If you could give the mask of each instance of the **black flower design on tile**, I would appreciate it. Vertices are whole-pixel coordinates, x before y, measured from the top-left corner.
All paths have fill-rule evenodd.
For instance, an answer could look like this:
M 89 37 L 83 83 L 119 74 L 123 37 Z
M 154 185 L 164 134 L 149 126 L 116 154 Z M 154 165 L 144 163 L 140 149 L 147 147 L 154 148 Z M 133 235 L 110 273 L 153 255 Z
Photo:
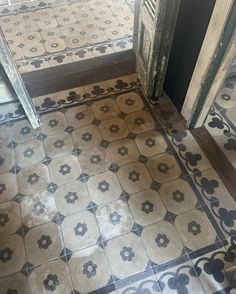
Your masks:
M 124 156 L 128 154 L 128 148 L 124 147 L 126 146 L 123 146 L 119 147 L 117 152 L 119 153 L 117 154 L 121 154 L 119 155 Z
M 123 261 L 128 261 L 128 262 L 132 261 L 132 260 L 135 255 L 133 251 L 132 247 L 128 247 L 124 246 L 120 252 L 120 255 Z
M 32 185 L 36 184 L 36 182 L 37 184 L 40 178 L 40 176 L 39 176 L 35 173 L 34 173 L 28 177 L 28 183 L 30 183 Z
M 192 166 L 197 166 L 199 161 L 203 158 L 202 157 L 200 154 L 194 154 L 190 152 L 186 152 L 185 157 L 186 158 L 186 162 L 190 164 Z
M 101 112 L 105 113 L 109 112 L 110 108 L 106 105 L 103 105 L 100 109 Z
M 4 184 L 0 184 L 0 194 L 4 192 L 5 190 L 6 192 L 6 185 Z
M 57 140 L 53 143 L 53 144 L 56 149 L 60 149 L 64 147 L 65 145 L 65 144 L 64 140 L 59 139 Z
M 114 133 L 118 132 L 120 130 L 119 126 L 118 126 L 114 124 L 112 124 L 109 128 L 110 131 Z
M 57 276 L 58 275 L 52 274 L 48 274 L 46 279 L 45 279 L 43 283 L 44 283 L 45 289 L 49 291 L 55 291 L 57 287 L 58 285 L 59 287 L 59 280 Z
M 105 192 L 107 192 L 108 191 L 110 187 L 110 183 L 109 183 L 105 180 L 101 181 L 99 184 L 98 182 L 98 186 L 97 189 L 104 193 Z
M 213 179 L 214 180 L 210 180 L 206 178 L 201 178 L 201 180 L 200 181 L 203 188 L 208 194 L 212 194 L 216 191 L 215 190 L 219 185 L 218 181 L 217 181 Z
M 140 174 L 134 170 L 134 171 L 129 172 L 128 178 L 133 182 L 137 182 L 140 178 Z
M 27 149 L 23 152 L 24 156 L 25 157 L 29 158 L 34 154 L 34 150 L 30 148 Z
M 224 148 L 227 150 L 232 150 L 236 151 L 236 140 L 231 138 L 230 138 L 226 141 L 228 142 L 224 144 Z
M 59 125 L 57 124 L 59 123 L 58 120 L 54 119 L 51 119 L 48 124 L 51 128 L 53 128 Z
M 167 173 L 168 172 L 170 168 L 169 167 L 166 163 L 161 163 L 157 166 L 157 170 L 161 173 Z
M 22 135 L 26 135 L 30 133 L 31 129 L 27 126 L 25 127 L 23 127 L 20 132 Z
M 193 221 L 189 223 L 188 224 L 188 232 L 192 233 L 194 236 L 199 234 L 200 232 L 201 234 L 201 228 L 200 224 L 199 224 L 194 221 Z
M 41 106 L 45 109 L 48 109 L 52 107 L 52 109 L 55 104 L 56 106 L 56 103 L 52 98 L 48 97 L 47 96 L 44 100 L 44 101 Z
M 88 133 L 84 133 L 82 136 L 82 140 L 85 142 L 88 142 L 92 140 L 93 135 L 91 133 L 87 132 Z
M 39 202 L 38 202 L 34 204 L 32 210 L 33 213 L 37 215 L 39 215 L 45 212 L 45 205 L 43 203 Z
M 38 241 L 37 240 L 38 246 L 41 249 L 48 249 L 48 248 L 52 243 L 51 237 L 48 235 L 42 235 Z
M 153 212 L 154 205 L 152 205 L 154 204 L 148 201 L 146 201 L 142 203 L 141 206 L 143 208 L 141 208 L 143 212 L 145 212 L 147 214 L 151 213 L 152 212 Z
M 4 159 L 4 158 L 0 156 L 0 166 L 2 166 L 5 160 Z
M 158 247 L 162 247 L 166 248 L 167 247 L 169 243 L 169 239 L 168 239 L 166 234 L 158 234 L 156 238 L 155 237 L 155 241 Z
M 218 211 L 219 217 L 220 215 L 220 219 L 226 226 L 230 227 L 234 227 L 234 222 L 236 219 L 236 211 L 234 210 L 228 210 L 224 208 L 220 208 Z M 236 232 L 236 229 L 233 231 Z M 233 235 L 233 232 L 232 233 Z
M 134 122 L 136 123 L 134 124 L 140 125 L 144 124 L 145 120 L 143 119 L 145 118 L 140 117 L 136 118 Z
M 74 227 L 74 231 L 77 236 L 84 236 L 87 231 L 88 231 L 87 226 L 85 223 L 79 223 L 75 226 L 77 227 Z
M 67 203 L 69 203 L 74 204 L 77 199 L 78 201 L 78 196 L 76 192 L 69 192 L 65 197 Z
M 156 144 L 156 141 L 152 138 L 147 138 L 145 141 L 145 145 L 151 148 L 152 146 L 153 148 Z
M 176 293 L 181 294 L 188 294 L 189 292 L 186 286 L 189 284 L 189 276 L 187 274 L 183 273 L 177 274 L 176 274 L 168 280 L 168 285 L 170 289 L 175 290 L 176 290 Z
M 5 248 L 0 251 L 0 260 L 3 264 L 4 263 L 11 260 L 13 253 L 13 251 L 8 247 Z
M 78 114 L 77 112 L 75 116 L 77 120 L 81 120 L 85 118 L 85 114 L 82 112 L 78 112 Z
M 69 164 L 65 164 L 61 166 L 60 167 L 59 172 L 63 175 L 69 174 L 71 171 L 71 166 L 67 165 Z
M 211 128 L 224 129 L 224 122 L 218 118 L 216 117 L 214 117 L 208 124 Z
M 97 265 L 98 264 L 96 264 L 92 261 L 91 260 L 89 261 L 83 265 L 83 271 L 82 271 L 84 275 L 88 276 L 86 277 L 90 279 L 91 277 L 96 275 Z
M 128 106 L 130 106 L 134 105 L 134 100 L 130 98 L 129 98 L 125 100 L 125 104 Z
M 9 222 L 9 219 L 8 214 L 2 213 L 0 215 L 0 225 L 1 227 L 5 226 L 5 224 Z
M 187 136 L 187 132 L 183 131 L 181 132 L 173 131 L 172 134 L 173 139 L 178 142 L 182 142 L 185 137 Z
M 219 259 L 210 258 L 209 261 L 204 264 L 203 268 L 205 272 L 209 275 L 213 275 L 214 279 L 218 282 L 223 282 L 225 278 L 223 271 L 225 266 L 223 261 Z
M 18 294 L 18 291 L 17 290 L 12 288 L 8 288 L 6 294 Z
M 231 96 L 227 94 L 222 94 L 221 98 L 226 101 L 227 101 L 231 100 Z
M 184 193 L 179 190 L 177 190 L 173 192 L 172 195 L 172 199 L 179 203 L 184 201 Z
M 90 158 L 90 162 L 93 164 L 99 164 L 102 160 L 100 156 L 98 155 L 94 155 Z
M 116 212 L 114 212 L 109 215 L 109 220 L 111 224 L 116 225 L 120 223 L 121 221 L 121 215 Z

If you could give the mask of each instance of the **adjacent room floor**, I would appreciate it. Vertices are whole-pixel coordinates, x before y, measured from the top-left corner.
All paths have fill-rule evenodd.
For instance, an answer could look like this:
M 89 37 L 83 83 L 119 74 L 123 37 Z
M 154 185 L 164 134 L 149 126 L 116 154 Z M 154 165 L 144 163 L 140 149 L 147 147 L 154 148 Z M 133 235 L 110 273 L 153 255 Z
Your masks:
M 101 1 L 93 0 L 79 1 L 73 0 L 32 1 L 9 6 L 7 1 L 5 1 L 6 6 L 0 6 L 0 24 L 9 45 L 12 53 L 21 73 L 29 72 L 83 60 L 132 48 L 134 14 L 133 16 L 134 5 L 132 0 L 105 0 Z
M 224 274 L 225 270 L 236 264 L 236 204 L 189 131 L 185 131 L 184 123 L 168 98 L 164 96 L 157 105 L 151 106 L 144 100 L 136 74 L 32 99 L 42 117 L 43 126 L 38 130 L 32 130 L 18 102 L 1 108 L 0 149 L 0 293 L 69 293 L 115 293 L 119 294 L 144 293 L 197 293 L 228 293 L 230 288 Z

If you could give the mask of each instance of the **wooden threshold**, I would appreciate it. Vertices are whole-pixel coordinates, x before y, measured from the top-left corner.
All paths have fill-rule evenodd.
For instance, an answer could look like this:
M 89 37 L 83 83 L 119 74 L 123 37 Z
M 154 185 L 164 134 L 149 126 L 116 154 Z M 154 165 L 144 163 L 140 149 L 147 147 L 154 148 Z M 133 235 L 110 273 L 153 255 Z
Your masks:
M 224 153 L 214 140 L 213 138 L 205 127 L 204 125 L 203 127 L 192 129 L 191 132 L 197 142 L 200 146 L 203 151 L 213 167 L 225 185 L 231 195 L 234 199 L 236 202 L 236 171 Z

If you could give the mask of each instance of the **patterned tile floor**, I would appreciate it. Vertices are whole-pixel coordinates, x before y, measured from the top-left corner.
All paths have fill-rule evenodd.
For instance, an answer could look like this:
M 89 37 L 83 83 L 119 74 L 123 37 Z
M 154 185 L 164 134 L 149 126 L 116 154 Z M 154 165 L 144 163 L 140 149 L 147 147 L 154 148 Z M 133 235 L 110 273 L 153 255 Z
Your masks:
M 22 73 L 51 67 L 59 65 L 87 59 L 132 48 L 133 24 L 133 0 L 105 0 L 101 1 L 93 0 L 80 1 L 72 0 L 47 0 L 45 1 L 32 1 L 22 4 L 2 6 L 0 9 L 0 23 L 14 57 L 21 72 Z
M 226 81 L 222 88 L 219 92 L 217 96 L 211 112 L 208 117 L 205 124 L 206 127 L 213 137 L 216 142 L 220 147 L 226 156 L 236 169 L 236 78 L 231 78 Z
M 32 99 L 42 117 L 43 126 L 36 131 L 31 128 L 20 108 L 13 104 L 13 111 L 5 107 L 0 132 L 0 293 L 58 293 L 62 294 L 95 293 L 129 294 L 134 293 L 175 293 L 182 294 L 217 293 L 229 293 L 230 287 L 223 272 L 236 264 L 236 204 L 189 132 L 185 131 L 184 124 L 168 98 L 164 96 L 156 106 L 150 106 L 143 97 L 136 74 Z

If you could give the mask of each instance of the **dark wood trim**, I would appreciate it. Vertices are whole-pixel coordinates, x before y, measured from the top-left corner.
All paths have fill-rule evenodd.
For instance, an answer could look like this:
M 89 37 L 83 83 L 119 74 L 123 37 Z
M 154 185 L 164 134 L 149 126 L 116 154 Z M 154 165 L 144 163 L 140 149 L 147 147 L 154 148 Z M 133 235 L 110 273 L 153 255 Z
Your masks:
M 225 185 L 231 195 L 234 199 L 236 202 L 236 171 L 224 153 L 214 140 L 214 139 L 207 130 L 204 125 L 203 127 L 192 129 L 191 132 L 195 139 L 202 149 L 213 167 Z

